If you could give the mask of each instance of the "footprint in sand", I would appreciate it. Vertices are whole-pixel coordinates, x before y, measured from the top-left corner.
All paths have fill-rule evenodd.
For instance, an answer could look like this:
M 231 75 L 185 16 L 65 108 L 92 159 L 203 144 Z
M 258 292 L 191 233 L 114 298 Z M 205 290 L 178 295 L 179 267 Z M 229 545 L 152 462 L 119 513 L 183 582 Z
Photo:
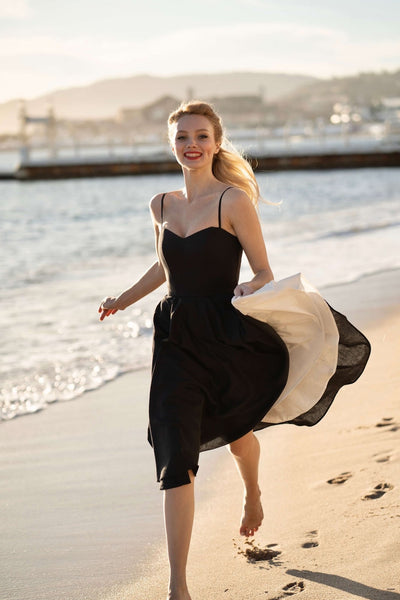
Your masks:
M 385 417 L 387 418 L 382 418 L 380 422 L 375 425 L 375 427 L 379 427 L 380 428 L 384 427 L 388 427 L 390 432 L 391 431 L 395 432 L 400 429 L 400 424 L 394 421 L 394 417 Z
M 281 551 L 271 549 L 271 547 L 276 547 L 278 544 L 270 544 L 264 548 L 260 547 L 255 544 L 254 540 L 246 541 L 245 544 L 247 544 L 251 547 L 245 550 L 244 554 L 249 562 L 268 561 L 272 560 L 281 554 Z
M 374 455 L 373 454 L 373 458 L 375 459 L 375 462 L 380 463 L 389 462 L 393 457 L 393 453 L 390 451 L 389 451 L 385 453 L 378 453 Z
M 283 593 L 284 591 L 284 596 L 288 596 L 296 594 L 304 591 L 305 587 L 305 585 L 303 581 L 295 581 L 289 583 L 282 588 Z
M 287 584 L 282 588 L 281 592 L 278 593 L 278 596 L 276 596 L 271 600 L 282 600 L 287 597 L 297 594 L 305 590 L 305 586 L 304 582 L 300 580 L 301 581 L 294 581 Z M 264 593 L 268 593 L 267 591 Z
M 243 549 L 238 546 L 234 540 L 234 545 L 237 549 L 237 553 L 245 556 L 249 562 L 268 561 L 272 564 L 273 559 L 279 556 L 283 552 L 279 550 L 273 550 L 272 548 L 279 546 L 275 543 L 269 544 L 263 548 L 257 545 L 254 540 L 245 539 L 247 540 L 243 543 L 249 546 L 249 548 Z
M 314 530 L 307 532 L 307 541 L 302 544 L 302 548 L 311 548 L 319 546 L 318 536 L 318 532 L 317 530 Z
M 377 485 L 376 485 L 373 490 L 369 493 L 362 497 L 362 500 L 368 500 L 377 499 L 381 497 L 387 492 L 393 489 L 394 485 L 387 483 L 381 483 Z
M 332 484 L 339 485 L 345 483 L 351 476 L 352 478 L 352 473 L 350 472 L 343 472 L 338 476 L 326 481 L 328 484 Z
M 394 418 L 393 417 L 390 417 L 386 418 L 382 418 L 380 422 L 375 425 L 377 427 L 386 427 L 392 425 L 393 423 Z

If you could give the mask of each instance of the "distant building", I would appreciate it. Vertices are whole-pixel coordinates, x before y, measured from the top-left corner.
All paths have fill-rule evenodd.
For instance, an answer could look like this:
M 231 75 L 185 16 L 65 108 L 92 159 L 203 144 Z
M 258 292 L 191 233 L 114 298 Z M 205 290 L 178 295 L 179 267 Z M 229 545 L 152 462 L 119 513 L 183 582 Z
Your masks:
M 390 136 L 395 136 L 397 139 L 400 134 L 400 97 L 387 97 L 381 99 L 381 104 L 379 112 L 379 116 L 385 125 L 385 135 Z
M 379 113 L 382 120 L 389 120 L 393 121 L 400 120 L 400 97 L 385 97 L 381 99 Z
M 400 97 L 390 97 L 386 98 L 382 98 L 381 101 L 382 105 L 387 109 L 391 111 L 400 111 Z
M 135 126 L 141 122 L 142 116 L 142 108 L 122 108 L 118 110 L 116 117 L 116 122 L 124 126 Z
M 242 114 L 250 112 L 262 110 L 264 106 L 263 100 L 261 95 L 243 95 L 239 96 L 233 96 L 213 97 L 208 100 L 216 107 L 218 112 L 223 112 L 226 114 Z
M 180 102 L 177 98 L 170 96 L 166 95 L 151 104 L 144 107 L 141 112 L 144 119 L 152 123 L 163 124 L 165 127 L 169 114 L 172 112 L 179 106 Z
M 166 137 L 166 125 L 169 114 L 179 106 L 180 100 L 171 96 L 165 95 L 152 103 L 139 108 L 121 108 L 118 112 L 116 118 L 116 122 L 127 131 L 130 131 L 132 135 L 143 140 L 144 138 L 148 137 L 152 139 L 156 136 L 162 139 Z
M 170 113 L 179 106 L 180 102 L 178 99 L 171 96 L 163 96 L 151 104 L 138 108 L 122 108 L 118 111 L 116 119 L 118 123 L 127 126 L 139 126 L 145 124 L 165 124 Z
M 263 94 L 257 95 L 248 95 L 234 96 L 212 97 L 207 100 L 214 105 L 217 111 L 221 116 L 226 127 L 230 128 L 241 127 L 253 127 L 264 123 L 267 113 L 267 106 L 263 100 Z

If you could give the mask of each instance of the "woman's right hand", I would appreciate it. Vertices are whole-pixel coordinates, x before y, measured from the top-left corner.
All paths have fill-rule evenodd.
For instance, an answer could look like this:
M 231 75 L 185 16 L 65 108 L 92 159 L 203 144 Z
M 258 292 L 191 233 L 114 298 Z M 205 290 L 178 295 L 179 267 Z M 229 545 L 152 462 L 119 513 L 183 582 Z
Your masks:
M 115 297 L 106 297 L 101 303 L 99 307 L 98 312 L 101 313 L 100 317 L 100 321 L 104 320 L 105 317 L 114 314 L 119 310 L 123 310 L 121 308 L 117 307 L 116 308 L 117 300 Z

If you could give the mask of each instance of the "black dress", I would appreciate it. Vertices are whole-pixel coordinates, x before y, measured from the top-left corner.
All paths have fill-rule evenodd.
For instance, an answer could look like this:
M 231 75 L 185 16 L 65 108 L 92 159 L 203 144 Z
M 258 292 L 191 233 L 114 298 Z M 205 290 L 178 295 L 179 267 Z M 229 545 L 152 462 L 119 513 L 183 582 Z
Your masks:
M 221 201 L 226 189 L 219 199 L 218 226 L 208 227 L 184 238 L 164 227 L 160 233 L 159 254 L 167 277 L 168 293 L 156 307 L 154 318 L 152 377 L 150 393 L 148 439 L 154 450 L 157 475 L 162 490 L 190 483 L 188 469 L 197 472 L 199 452 L 228 444 L 249 432 L 269 425 L 261 420 L 279 397 L 287 381 L 289 365 L 288 349 L 282 339 L 271 326 L 238 311 L 231 303 L 233 291 L 238 282 L 242 253 L 242 248 L 237 237 L 221 227 Z M 341 378 L 340 383 L 324 402 L 323 396 L 311 422 L 292 421 L 298 424 L 313 424 L 323 417 L 340 385 L 352 382 Z M 164 216 L 164 194 L 161 201 L 161 222 Z M 367 360 L 364 355 L 360 373 Z

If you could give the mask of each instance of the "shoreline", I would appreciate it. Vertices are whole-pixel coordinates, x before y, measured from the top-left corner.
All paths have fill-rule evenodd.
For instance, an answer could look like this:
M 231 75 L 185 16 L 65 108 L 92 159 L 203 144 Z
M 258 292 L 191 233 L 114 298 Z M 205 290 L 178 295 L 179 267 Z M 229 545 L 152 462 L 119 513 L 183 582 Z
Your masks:
M 400 268 L 394 268 L 375 271 L 362 275 L 351 281 L 321 286 L 319 290 L 322 296 L 339 312 L 343 311 L 350 321 L 354 319 L 354 324 L 367 327 L 380 322 L 388 315 L 396 312 L 400 302 Z
M 340 312 L 344 311 L 348 318 L 358 320 L 360 326 L 366 325 L 373 319 L 380 319 L 382 314 L 382 307 L 386 312 L 396 308 L 396 302 L 400 295 L 400 266 L 389 269 L 375 271 L 361 275 L 354 279 L 337 283 L 332 283 L 317 287 L 322 296 Z M 143 372 L 150 369 L 151 357 L 149 352 L 148 364 L 130 369 L 119 373 L 111 379 L 102 381 L 98 387 L 85 390 L 78 395 L 66 400 L 61 398 L 47 403 L 33 411 L 17 414 L 10 419 L 6 418 L 0 419 L 0 428 L 9 421 L 42 412 L 60 403 L 71 402 L 84 397 L 89 393 L 100 391 L 105 386 L 111 384 L 121 377 L 129 376 L 130 374 Z M 352 288 L 359 289 L 361 285 L 363 289 L 363 305 L 353 305 L 349 301 Z M 382 281 L 381 285 L 385 287 L 385 297 L 378 291 L 373 296 L 367 286 L 370 280 L 376 282 L 377 278 Z M 158 300 L 155 298 L 154 309 Z M 303 273 L 307 279 L 307 273 Z
M 55 600 L 113 600 L 161 598 L 165 595 L 166 569 L 160 494 L 156 483 L 152 452 L 145 439 L 149 368 L 124 374 L 103 386 L 71 401 L 55 403 L 51 410 L 40 411 L 29 419 L 14 419 L 1 424 L 0 465 L 6 480 L 0 489 L 5 518 L 0 526 L 1 592 L 9 600 Z M 315 523 L 309 530 L 324 530 L 327 537 L 333 534 L 320 511 L 327 509 L 333 524 L 339 513 L 329 504 L 330 496 L 352 503 L 345 491 L 352 489 L 360 478 L 368 488 L 366 477 L 372 467 L 363 463 L 365 448 L 391 456 L 386 462 L 372 464 L 387 470 L 398 467 L 398 455 L 393 451 L 396 432 L 374 425 L 380 417 L 400 420 L 394 397 L 390 398 L 399 351 L 394 341 L 400 326 L 400 270 L 377 272 L 345 284 L 320 288 L 328 302 L 372 338 L 372 360 L 359 382 L 342 390 L 321 423 L 309 429 L 285 426 L 268 428 L 268 435 L 261 433 L 264 469 L 260 479 L 264 493 L 265 525 L 256 537 L 257 543 L 282 543 L 282 556 L 297 556 L 297 539 L 305 535 L 309 503 L 297 505 L 293 500 L 297 489 L 306 489 L 313 497 L 321 525 Z M 253 578 L 261 585 L 260 574 L 274 581 L 260 597 L 274 599 L 281 581 L 297 579 L 287 574 L 294 567 L 309 570 L 312 566 L 306 559 L 291 561 L 285 570 L 266 561 L 250 566 L 238 552 L 238 544 L 245 548 L 236 533 L 241 503 L 240 483 L 228 454 L 224 448 L 201 454 L 201 466 L 196 482 L 197 513 L 189 564 L 189 576 L 194 585 L 193 598 L 220 598 L 225 589 L 224 598 L 258 598 L 256 594 L 249 596 L 246 584 Z M 380 392 L 379 367 L 390 373 L 381 406 L 371 401 L 364 409 L 361 397 Z M 340 474 L 340 469 L 355 473 L 343 486 L 326 485 L 327 478 Z M 387 565 L 391 564 L 387 551 L 388 540 L 386 535 L 379 537 L 373 555 L 380 560 L 379 550 L 385 551 Z M 307 480 L 309 472 L 300 468 L 312 456 L 316 469 L 311 482 Z M 351 523 L 351 514 L 343 515 L 358 534 L 366 513 Z M 302 574 L 306 587 L 301 599 L 321 598 L 308 590 L 311 585 Z M 397 517 L 389 507 L 382 506 L 387 519 Z M 270 518 L 286 508 L 284 517 L 276 523 Z M 331 448 L 318 455 L 318 443 Z M 283 472 L 290 473 L 290 494 Z M 350 450 L 354 450 L 358 471 L 351 460 Z M 324 599 L 338 599 L 324 590 Z M 382 496 L 384 502 L 394 497 L 388 493 Z M 368 509 L 368 502 L 361 502 L 361 508 Z M 310 546 L 308 553 L 321 551 Z M 385 569 L 388 587 L 391 579 Z

